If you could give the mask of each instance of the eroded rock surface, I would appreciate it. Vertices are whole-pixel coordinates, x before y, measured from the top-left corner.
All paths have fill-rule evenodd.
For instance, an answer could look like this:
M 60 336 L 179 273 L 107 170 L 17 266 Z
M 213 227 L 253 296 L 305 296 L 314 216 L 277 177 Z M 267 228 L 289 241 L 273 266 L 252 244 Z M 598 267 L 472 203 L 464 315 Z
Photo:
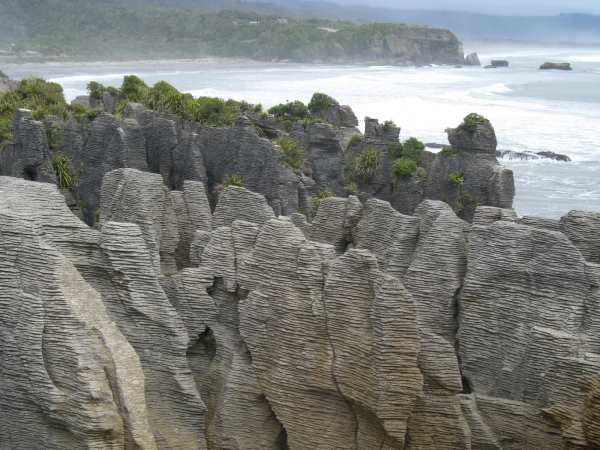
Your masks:
M 312 224 L 300 215 L 277 217 L 265 197 L 238 187 L 225 188 L 213 213 L 203 183 L 185 180 L 180 191 L 168 191 L 162 175 L 123 168 L 104 175 L 97 228 L 91 229 L 70 212 L 61 193 L 53 185 L 0 176 L 0 448 L 9 450 L 136 449 L 262 450 L 590 450 L 600 445 L 600 267 L 597 260 L 597 215 L 573 211 L 558 223 L 519 217 L 509 208 L 477 207 L 472 225 L 459 218 L 448 204 L 430 199 L 419 203 L 413 216 L 400 213 L 384 200 L 371 199 L 362 204 L 357 197 L 323 199 Z

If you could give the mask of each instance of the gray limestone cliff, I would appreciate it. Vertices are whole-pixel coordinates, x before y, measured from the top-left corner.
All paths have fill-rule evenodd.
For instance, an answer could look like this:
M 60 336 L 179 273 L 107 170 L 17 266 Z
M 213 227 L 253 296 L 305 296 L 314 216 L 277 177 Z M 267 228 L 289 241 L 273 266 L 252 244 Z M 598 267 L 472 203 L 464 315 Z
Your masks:
M 597 214 L 575 211 L 558 221 L 519 217 L 512 210 L 483 205 L 474 209 L 472 224 L 458 217 L 448 204 L 438 200 L 421 200 L 409 216 L 383 200 L 333 197 L 322 200 L 311 223 L 302 214 L 277 215 L 267 197 L 240 187 L 227 187 L 218 197 L 213 211 L 203 181 L 185 180 L 179 190 L 168 190 L 163 175 L 123 167 L 102 176 L 97 227 L 92 229 L 75 216 L 54 184 L 0 176 L 0 447 L 4 450 L 153 449 L 252 450 L 580 450 L 600 448 L 600 222 Z M 493 147 L 464 143 L 462 151 L 491 152 Z

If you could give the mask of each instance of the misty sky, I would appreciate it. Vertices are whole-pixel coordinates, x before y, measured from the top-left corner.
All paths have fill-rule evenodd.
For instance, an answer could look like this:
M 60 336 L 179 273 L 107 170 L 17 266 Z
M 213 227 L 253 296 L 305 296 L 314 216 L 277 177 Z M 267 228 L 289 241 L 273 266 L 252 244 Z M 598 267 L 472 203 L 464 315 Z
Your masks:
M 402 9 L 438 9 L 463 10 L 475 12 L 496 13 L 511 15 L 536 14 L 552 14 L 572 12 L 580 12 L 600 14 L 600 0 L 333 0 L 339 3 L 368 4 L 374 6 L 384 6 Z

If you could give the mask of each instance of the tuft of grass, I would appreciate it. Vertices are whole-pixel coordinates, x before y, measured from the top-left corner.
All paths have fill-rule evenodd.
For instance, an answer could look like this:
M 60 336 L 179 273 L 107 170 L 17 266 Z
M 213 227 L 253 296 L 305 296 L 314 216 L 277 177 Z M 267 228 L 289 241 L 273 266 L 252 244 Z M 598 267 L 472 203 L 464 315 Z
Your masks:
M 359 192 L 359 188 L 357 184 L 358 183 L 352 182 L 350 183 L 344 187 L 345 190 L 348 195 L 357 195 Z
M 463 184 L 464 182 L 464 173 L 462 172 L 451 172 L 448 177 L 448 181 L 452 184 L 458 186 Z
M 350 148 L 359 145 L 363 142 L 363 138 L 361 135 L 357 134 L 355 135 L 353 135 L 349 141 L 347 148 Z
M 65 154 L 60 152 L 57 152 L 52 155 L 51 160 L 52 166 L 57 178 L 57 184 L 60 189 L 71 189 L 75 184 L 75 178 L 71 171 L 69 158 Z
M 224 182 L 223 183 L 223 187 L 225 188 L 230 186 L 243 187 L 245 186 L 245 181 L 244 179 L 241 175 L 237 174 L 226 175 Z
M 428 173 L 427 172 L 423 167 L 417 167 L 415 174 L 415 179 L 417 184 L 424 182 L 427 178 Z
M 314 211 L 316 212 L 319 208 L 321 204 L 322 200 L 333 196 L 332 192 L 326 191 L 321 191 L 317 196 L 312 199 L 313 212 Z
M 302 144 L 295 139 L 290 137 L 285 136 L 275 140 L 275 143 L 281 148 L 284 155 L 284 161 L 288 166 L 297 171 L 303 167 L 306 155 Z
M 379 167 L 380 163 L 380 157 L 381 155 L 379 151 L 375 149 L 367 149 L 357 156 L 353 163 L 352 171 L 355 176 L 360 178 L 366 180 L 370 179 L 376 172 Z
M 417 168 L 417 164 L 414 160 L 406 158 L 401 158 L 395 160 L 392 164 L 392 170 L 395 176 L 399 178 L 402 177 L 407 177 L 411 175 L 416 172 Z

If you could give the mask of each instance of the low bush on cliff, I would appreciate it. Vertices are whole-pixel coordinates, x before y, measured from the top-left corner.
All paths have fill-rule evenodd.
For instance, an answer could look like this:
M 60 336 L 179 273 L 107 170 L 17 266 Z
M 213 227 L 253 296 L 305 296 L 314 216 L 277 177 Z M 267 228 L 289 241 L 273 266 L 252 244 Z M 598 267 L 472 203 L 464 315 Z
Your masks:
M 406 158 L 400 158 L 393 161 L 392 166 L 392 170 L 395 176 L 400 178 L 401 177 L 407 177 L 411 175 L 416 172 L 417 168 L 417 164 L 414 160 Z
M 260 112 L 262 108 L 260 105 L 253 105 L 242 101 L 226 100 L 214 97 L 203 97 L 195 98 L 190 94 L 181 93 L 175 87 L 164 81 L 160 81 L 150 88 L 139 77 L 132 75 L 124 77 L 121 89 L 107 88 L 100 84 L 95 82 L 88 84 L 88 90 L 91 97 L 97 97 L 100 93 L 109 92 L 116 96 L 118 103 L 117 112 L 121 114 L 128 102 L 141 103 L 148 108 L 163 113 L 175 114 L 187 120 L 192 120 L 211 126 L 231 126 L 244 112 Z
M 290 137 L 285 136 L 275 140 L 275 143 L 281 148 L 284 155 L 284 161 L 288 166 L 297 171 L 298 171 L 303 167 L 305 159 L 306 154 L 302 144 L 295 139 Z
M 309 111 L 314 114 L 319 112 L 330 107 L 339 105 L 339 103 L 333 98 L 325 94 L 321 93 L 314 93 L 308 106 Z
M 403 143 L 398 142 L 390 144 L 387 147 L 388 152 L 392 158 L 396 159 L 401 158 L 410 159 L 419 162 L 425 149 L 425 144 L 419 140 L 413 137 L 411 137 Z
M 303 102 L 299 101 L 295 101 L 291 102 L 288 102 L 284 104 L 279 104 L 274 106 L 268 110 L 269 113 L 279 118 L 298 119 L 296 120 L 304 119 L 309 117 L 309 111 L 307 106 Z
M 353 162 L 353 166 L 352 168 L 354 176 L 355 176 L 364 180 L 369 180 L 375 173 L 379 167 L 380 163 L 380 159 L 381 155 L 379 151 L 375 149 L 368 149 L 359 154 Z
M 459 186 L 463 184 L 464 182 L 464 173 L 462 172 L 453 172 L 448 175 L 448 180 L 451 184 Z
M 470 128 L 474 128 L 478 125 L 488 124 L 489 120 L 486 118 L 480 115 L 475 113 L 471 113 L 464 118 L 463 123 L 466 127 Z
M 403 143 L 402 148 L 402 157 L 405 158 L 411 159 L 418 162 L 420 160 L 425 149 L 425 144 L 419 140 L 413 137 L 411 137 Z
M 322 191 L 315 197 L 313 197 L 312 202 L 313 211 L 317 211 L 319 208 L 321 204 L 322 200 L 333 196 L 332 192 L 326 191 Z
M 12 118 L 17 109 L 28 109 L 32 111 L 32 117 L 38 121 L 51 114 L 62 118 L 66 118 L 71 110 L 71 107 L 67 105 L 64 99 L 62 87 L 58 83 L 46 82 L 45 80 L 37 78 L 29 78 L 21 81 L 15 91 L 7 92 L 0 95 L 0 142 L 6 142 L 12 140 Z

